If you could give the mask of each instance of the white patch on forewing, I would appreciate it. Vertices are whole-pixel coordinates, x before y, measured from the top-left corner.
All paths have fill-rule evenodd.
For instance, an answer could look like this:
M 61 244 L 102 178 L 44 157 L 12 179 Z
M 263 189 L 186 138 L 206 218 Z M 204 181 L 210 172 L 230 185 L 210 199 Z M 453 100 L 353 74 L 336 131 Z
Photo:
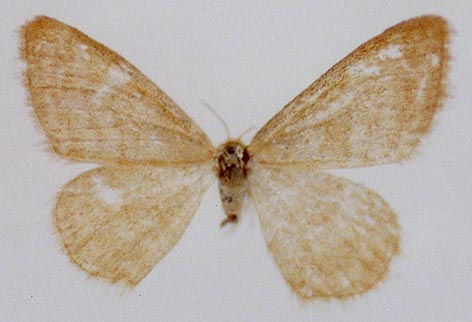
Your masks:
M 376 66 L 377 65 L 366 66 L 364 62 L 360 62 L 358 63 L 353 65 L 349 67 L 348 72 L 350 76 L 360 76 L 379 75 L 380 73 L 380 67 Z
M 80 52 L 81 50 L 82 55 L 85 59 L 86 60 L 88 61 L 90 58 L 90 56 L 87 51 L 88 47 L 88 46 L 84 44 L 80 44 L 79 47 Z
M 158 133 L 153 132 L 153 133 L 149 135 L 148 139 L 154 144 L 164 145 L 164 144 L 159 138 L 157 134 Z
M 94 97 L 93 96 L 93 101 L 98 105 L 102 96 L 107 93 L 111 92 L 112 87 L 121 85 L 127 82 L 131 79 L 130 75 L 126 74 L 120 69 L 116 67 L 110 67 L 108 71 L 107 78 L 104 83 L 97 91 Z
M 383 61 L 389 58 L 394 58 L 392 59 L 404 57 L 403 56 L 403 53 L 401 52 L 400 47 L 399 45 L 389 45 L 387 48 L 380 50 L 378 54 L 378 58 Z
M 352 92 L 348 92 L 343 95 L 339 95 L 338 99 L 333 101 L 329 104 L 328 108 L 326 111 L 327 114 L 330 115 L 335 112 L 341 108 L 343 108 L 352 100 L 354 96 Z
M 128 230 L 127 228 L 123 228 L 118 232 L 120 236 L 120 237 L 126 240 L 130 240 L 134 238 L 135 238 L 136 235 L 134 231 L 132 230 Z
M 93 98 L 93 102 L 97 104 L 98 105 L 100 104 L 100 100 L 103 95 L 110 92 L 110 88 L 108 85 L 104 84 L 98 89 L 94 97 Z
M 121 191 L 110 187 L 104 183 L 102 178 L 96 176 L 92 178 L 92 180 L 95 185 L 94 187 L 94 191 L 98 197 L 100 199 L 106 203 L 112 205 L 118 205 L 121 199 Z
M 422 98 L 423 94 L 424 94 L 424 90 L 426 86 L 426 77 L 423 77 L 420 82 L 416 91 L 416 99 L 417 101 Z
M 434 54 L 431 54 L 430 57 L 432 66 L 435 67 L 437 67 L 439 64 L 439 60 L 440 60 L 438 56 Z
M 315 124 L 325 120 L 341 109 L 345 108 L 354 97 L 354 94 L 351 92 L 347 92 L 343 94 L 345 95 L 340 95 L 335 98 L 338 98 L 327 103 L 327 109 L 321 110 L 317 113 L 312 113 L 305 118 L 304 122 L 300 122 L 299 124 L 295 124 L 291 126 L 287 126 L 285 130 L 287 133 L 294 130 L 298 127 L 303 126 L 307 124 Z
M 108 83 L 112 86 L 118 86 L 123 84 L 129 81 L 130 80 L 130 76 L 126 73 L 125 73 L 121 70 L 115 67 L 111 67 L 108 71 Z
M 144 219 L 141 221 L 141 225 L 142 223 L 143 227 L 147 227 L 152 226 L 150 225 L 154 222 L 152 220 L 148 219 Z

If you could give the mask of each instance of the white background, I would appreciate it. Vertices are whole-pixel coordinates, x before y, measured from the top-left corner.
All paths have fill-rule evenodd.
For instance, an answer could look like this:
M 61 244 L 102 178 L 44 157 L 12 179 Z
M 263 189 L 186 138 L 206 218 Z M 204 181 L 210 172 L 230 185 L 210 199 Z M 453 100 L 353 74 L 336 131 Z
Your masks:
M 472 321 L 472 140 L 472 2 L 466 1 L 180 1 L 10 1 L 0 0 L 0 149 L 0 211 L 0 321 L 78 321 L 354 321 Z M 93 165 L 66 162 L 46 151 L 44 137 L 31 118 L 20 76 L 22 65 L 18 58 L 17 30 L 25 21 L 39 14 L 46 14 L 71 24 L 124 56 L 164 90 L 202 127 L 216 145 L 225 140 L 223 127 L 199 100 L 207 100 L 226 121 L 235 137 L 253 125 L 257 130 L 284 105 L 327 69 L 363 42 L 402 20 L 427 13 L 442 14 L 454 28 L 450 46 L 452 60 L 449 78 L 449 98 L 435 119 L 431 133 L 424 139 L 412 158 L 402 163 L 370 168 L 334 171 L 376 190 L 396 210 L 401 226 L 401 252 L 393 261 L 387 278 L 365 295 L 343 301 L 299 301 L 285 283 L 266 249 L 254 207 L 246 204 L 241 224 L 231 229 L 219 229 L 223 216 L 216 185 L 211 186 L 184 237 L 165 259 L 132 291 L 90 277 L 69 262 L 51 225 L 51 212 L 55 195 L 65 183 Z M 247 142 L 255 131 L 245 136 Z

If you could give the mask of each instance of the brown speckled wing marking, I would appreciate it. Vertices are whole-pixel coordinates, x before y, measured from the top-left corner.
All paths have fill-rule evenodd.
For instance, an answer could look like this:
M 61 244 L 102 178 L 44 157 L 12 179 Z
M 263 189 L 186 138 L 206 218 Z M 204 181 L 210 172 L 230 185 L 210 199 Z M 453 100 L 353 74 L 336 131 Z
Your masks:
M 36 116 L 47 135 L 49 143 L 55 152 L 70 159 L 103 163 L 188 163 L 212 159 L 213 149 L 206 136 L 199 128 L 168 96 L 130 64 L 117 54 L 74 28 L 48 17 L 38 17 L 22 27 L 22 56 L 26 63 L 25 82 L 30 94 L 30 100 Z
M 258 132 L 248 148 L 250 155 L 260 163 L 273 164 L 282 164 L 305 163 L 321 168 L 358 167 L 393 162 L 407 158 L 412 152 L 421 139 L 428 131 L 435 111 L 440 107 L 444 92 L 443 85 L 448 56 L 446 48 L 448 36 L 448 27 L 446 21 L 437 16 L 426 16 L 405 21 L 393 27 L 362 45 L 328 71 L 286 106 Z
M 196 166 L 164 167 L 159 168 L 146 166 L 99 168 L 86 172 L 68 183 L 58 196 L 54 212 L 54 224 L 62 239 L 63 244 L 71 260 L 90 275 L 102 277 L 112 282 L 122 281 L 130 285 L 135 285 L 166 255 L 180 238 L 188 225 L 200 202 L 202 195 L 214 177 L 209 162 Z
M 270 168 L 254 164 L 254 171 L 250 171 L 250 197 L 256 206 L 267 245 L 284 277 L 296 294 L 303 298 L 324 297 L 333 297 L 342 298 L 367 291 L 383 277 L 393 256 L 397 253 L 399 245 L 399 228 L 394 212 L 378 194 L 356 183 L 328 174 L 306 169 L 286 167 Z

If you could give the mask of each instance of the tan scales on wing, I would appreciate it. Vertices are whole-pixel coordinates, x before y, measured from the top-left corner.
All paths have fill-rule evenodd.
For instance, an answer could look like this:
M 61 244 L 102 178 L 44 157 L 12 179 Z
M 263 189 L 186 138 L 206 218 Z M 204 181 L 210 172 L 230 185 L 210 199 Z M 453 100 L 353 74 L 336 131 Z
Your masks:
M 204 192 L 213 179 L 211 165 L 207 163 L 198 166 L 164 167 L 159 168 L 147 166 L 99 168 L 86 172 L 68 183 L 58 196 L 54 211 L 54 223 L 71 260 L 90 275 L 101 277 L 113 282 L 122 281 L 130 285 L 135 285 L 167 254 L 181 237 L 197 209 Z
M 407 158 L 412 152 L 421 139 L 428 131 L 435 111 L 440 107 L 444 92 L 443 85 L 448 56 L 446 48 L 448 36 L 448 25 L 442 18 L 434 16 L 425 16 L 402 22 L 362 45 L 328 71 L 293 100 L 261 129 L 256 135 L 248 148 L 250 154 L 261 163 L 272 164 L 281 164 L 305 163 L 321 168 L 357 167 L 398 161 Z
M 342 298 L 367 291 L 384 277 L 392 257 L 397 253 L 399 245 L 399 229 L 395 213 L 378 194 L 360 185 L 335 176 L 310 169 L 286 167 L 270 168 L 255 164 L 250 174 L 250 196 L 258 211 L 262 229 L 269 250 L 272 254 L 282 274 L 296 294 L 304 298 L 323 297 L 333 297 Z
M 184 163 L 206 161 L 212 157 L 213 149 L 205 134 L 168 96 L 130 64 L 117 54 L 74 28 L 48 17 L 38 17 L 22 27 L 22 56 L 26 63 L 25 81 L 35 113 L 44 131 L 53 150 L 59 154 L 71 159 L 104 163 Z

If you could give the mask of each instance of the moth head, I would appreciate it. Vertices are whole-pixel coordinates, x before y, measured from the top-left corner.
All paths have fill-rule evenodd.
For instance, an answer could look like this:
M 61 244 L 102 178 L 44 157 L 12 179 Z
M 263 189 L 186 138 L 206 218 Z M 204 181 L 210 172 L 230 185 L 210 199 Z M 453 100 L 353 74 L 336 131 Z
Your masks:
M 235 168 L 244 168 L 249 160 L 249 155 L 245 146 L 239 141 L 228 141 L 217 148 L 216 157 L 219 164 L 220 169 Z

